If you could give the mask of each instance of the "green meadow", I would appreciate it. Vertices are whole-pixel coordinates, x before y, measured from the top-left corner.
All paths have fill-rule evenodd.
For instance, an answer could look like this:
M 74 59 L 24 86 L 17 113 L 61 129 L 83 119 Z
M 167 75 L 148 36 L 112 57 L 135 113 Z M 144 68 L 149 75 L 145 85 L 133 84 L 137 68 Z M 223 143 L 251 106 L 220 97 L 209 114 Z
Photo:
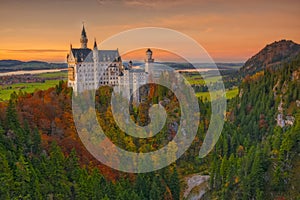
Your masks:
M 202 77 L 199 73 L 196 74 L 186 74 L 184 75 L 185 79 L 190 83 L 188 84 L 195 85 L 204 85 L 206 83 L 208 84 L 213 82 L 217 82 L 221 77 L 215 77 L 217 76 L 209 77 L 210 76 L 205 77 L 204 76 L 205 80 L 203 79 L 203 75 Z
M 27 83 L 18 83 L 9 85 L 1 86 L 0 87 L 0 101 L 4 101 L 9 100 L 11 94 L 14 92 L 18 93 L 20 91 L 28 93 L 32 93 L 36 90 L 46 90 L 49 88 L 54 87 L 58 84 L 60 80 L 66 80 L 67 78 L 67 72 L 65 71 L 59 72 L 52 72 L 37 74 L 35 74 L 35 76 L 41 78 L 50 79 L 52 80 L 45 80 L 45 82 Z
M 185 79 L 192 85 L 203 85 L 213 83 L 219 81 L 221 77 L 211 76 L 204 77 L 204 79 L 202 77 L 199 73 L 186 73 L 188 74 L 184 74 Z M 238 88 L 236 86 L 235 88 L 227 89 L 226 90 L 226 97 L 227 99 L 231 99 L 237 96 L 238 92 Z M 203 99 L 204 100 L 210 101 L 210 93 L 208 92 L 200 92 L 196 93 L 196 96 Z M 205 79 L 205 81 L 203 80 Z
M 59 72 L 43 73 L 35 75 L 38 77 L 45 78 L 52 78 L 66 80 L 67 78 L 67 72 L 65 71 L 61 71 Z
M 238 92 L 238 88 L 234 88 L 230 89 L 227 89 L 226 92 L 226 99 L 231 99 L 237 96 Z M 208 92 L 198 92 L 200 93 L 196 93 L 196 96 L 203 99 L 205 102 L 205 100 L 210 101 L 210 93 Z
M 46 90 L 49 88 L 54 87 L 58 84 L 60 80 L 66 80 L 67 78 L 67 72 L 52 72 L 50 73 L 46 73 L 38 74 L 35 76 L 42 78 L 51 79 L 55 79 L 53 80 L 47 80 L 46 79 L 44 83 L 19 83 L 10 85 L 0 86 L 0 101 L 4 101 L 9 100 L 11 94 L 14 92 L 18 93 L 21 89 L 22 92 L 31 93 L 35 91 L 36 90 Z M 186 74 L 185 77 L 187 81 L 191 84 L 205 85 L 205 82 L 202 77 L 198 74 Z M 238 88 L 234 88 L 232 89 L 226 90 L 226 99 L 230 99 L 234 97 L 238 94 Z M 202 98 L 203 100 L 207 100 L 210 101 L 210 93 L 208 92 L 199 92 L 201 93 L 196 93 L 196 96 Z M 217 81 L 219 77 L 207 77 L 206 80 L 207 83 L 213 82 Z
M 1 101 L 9 100 L 11 94 L 14 92 L 18 93 L 21 89 L 22 92 L 31 93 L 35 91 L 36 90 L 46 90 L 49 88 L 54 87 L 58 84 L 60 80 L 47 80 L 43 83 L 19 83 L 0 87 L 0 101 L 3 100 Z

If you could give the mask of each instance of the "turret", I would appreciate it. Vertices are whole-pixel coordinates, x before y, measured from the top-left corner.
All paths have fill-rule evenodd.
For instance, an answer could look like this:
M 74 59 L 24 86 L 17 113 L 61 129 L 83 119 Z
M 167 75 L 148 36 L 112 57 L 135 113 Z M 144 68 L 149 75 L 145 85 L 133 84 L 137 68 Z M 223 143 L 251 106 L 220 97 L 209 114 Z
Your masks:
M 152 56 L 152 52 L 151 49 L 148 49 L 146 52 L 147 57 L 146 61 L 149 62 L 153 62 Z
M 133 64 L 134 63 L 130 60 L 128 64 L 128 69 L 132 69 Z
M 83 26 L 83 27 L 80 40 L 81 46 L 81 48 L 86 49 L 87 47 L 88 40 L 87 37 L 84 25 Z
M 152 63 L 154 62 L 154 59 L 152 57 L 152 52 L 149 48 L 146 52 L 145 67 L 145 72 L 148 73 L 149 73 L 149 69 L 150 71 L 152 67 Z

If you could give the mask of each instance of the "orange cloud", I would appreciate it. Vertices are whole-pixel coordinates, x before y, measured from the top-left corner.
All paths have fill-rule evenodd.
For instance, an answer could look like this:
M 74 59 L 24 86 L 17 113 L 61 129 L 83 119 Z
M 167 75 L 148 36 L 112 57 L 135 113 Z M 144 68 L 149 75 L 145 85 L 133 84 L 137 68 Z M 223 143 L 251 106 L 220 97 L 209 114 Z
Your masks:
M 0 11 L 1 24 L 0 39 L 1 48 L 0 59 L 39 59 L 43 60 L 48 59 L 64 62 L 66 54 L 63 49 L 68 49 L 71 42 L 74 47 L 79 46 L 79 40 L 82 20 L 86 22 L 89 45 L 92 46 L 92 41 L 94 37 L 100 42 L 113 35 L 132 28 L 151 27 L 161 27 L 174 29 L 191 37 L 206 49 L 216 61 L 244 61 L 262 48 L 268 43 L 282 39 L 289 39 L 300 43 L 300 14 L 299 9 L 300 1 L 294 0 L 281 1 L 277 0 L 253 1 L 242 1 L 232 0 L 228 1 L 218 0 L 207 1 L 201 0 L 176 0 L 172 1 L 148 0 L 124 0 L 114 1 L 106 0 L 84 1 L 80 0 L 46 1 L 39 1 L 27 0 L 26 2 L 10 1 L 1 4 Z M 42 51 L 52 49 L 60 51 Z

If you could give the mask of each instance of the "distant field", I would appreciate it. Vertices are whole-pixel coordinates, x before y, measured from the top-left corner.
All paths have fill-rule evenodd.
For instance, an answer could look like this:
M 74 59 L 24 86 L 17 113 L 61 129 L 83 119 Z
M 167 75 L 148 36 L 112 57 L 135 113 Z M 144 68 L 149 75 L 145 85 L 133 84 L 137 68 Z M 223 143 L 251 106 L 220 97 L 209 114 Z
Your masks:
M 212 84 L 217 82 L 221 80 L 223 78 L 220 76 L 211 76 L 208 74 L 201 75 L 198 73 L 185 73 L 183 75 L 188 82 L 192 85 L 201 85 Z M 238 88 L 236 87 L 230 89 L 226 89 L 226 97 L 227 99 L 231 99 L 235 97 L 238 93 Z M 210 93 L 208 92 L 197 92 L 196 95 L 198 97 L 202 97 L 203 100 L 208 99 L 206 100 L 210 101 Z M 229 66 L 233 68 L 235 67 L 237 68 L 240 66 Z M 205 78 L 205 82 L 204 80 L 203 78 Z
M 51 87 L 55 87 L 59 82 L 61 80 L 66 80 L 67 78 L 67 72 L 53 72 L 49 73 L 45 73 L 35 75 L 42 78 L 57 79 L 55 80 L 46 80 L 45 83 L 21 83 L 4 86 L 0 87 L 0 101 L 7 100 L 9 99 L 11 94 L 15 91 L 17 93 L 21 90 L 24 92 L 31 93 L 35 91 L 36 90 L 45 90 Z M 201 76 L 197 74 L 191 74 L 189 75 L 185 75 L 185 77 L 190 84 L 193 84 L 204 85 L 205 83 Z M 234 97 L 238 94 L 238 88 L 233 88 L 235 89 L 226 90 L 226 99 L 230 99 Z M 204 99 L 210 100 L 210 96 L 209 92 L 203 92 L 199 93 L 195 93 L 197 97 L 201 97 Z M 206 79 L 208 83 L 217 81 L 219 79 L 216 77 L 208 77 Z
M 188 74 L 184 75 L 185 79 L 192 85 L 205 85 L 205 82 L 203 78 L 200 74 Z M 205 77 L 206 82 L 209 84 L 211 82 L 216 82 L 222 77 Z
M 51 87 L 55 87 L 59 82 L 61 80 L 46 80 L 45 83 L 22 83 L 14 84 L 6 86 L 0 86 L 0 101 L 7 100 L 9 100 L 10 96 L 14 91 L 17 93 L 21 90 L 24 92 L 31 93 L 35 91 L 36 90 L 45 90 Z
M 237 96 L 238 94 L 238 88 L 234 88 L 230 90 L 227 90 L 226 93 L 226 97 L 227 99 L 231 99 Z
M 46 79 L 44 83 L 38 83 L 40 82 L 34 83 L 19 83 L 10 85 L 0 86 L 0 101 L 3 100 L 1 101 L 9 100 L 10 96 L 14 91 L 17 93 L 21 90 L 24 92 L 31 93 L 35 91 L 36 90 L 46 90 L 49 88 L 54 87 L 58 84 L 60 80 L 66 80 L 67 78 L 67 72 L 65 71 L 60 71 L 58 72 L 52 72 L 37 74 L 34 76 L 47 79 L 56 79 L 54 80 L 47 80 Z
M 190 73 L 188 74 L 184 74 L 185 79 L 192 85 L 205 85 L 205 82 L 200 74 L 194 74 Z M 234 88 L 232 89 L 227 89 L 226 92 L 226 97 L 227 99 L 231 99 L 235 97 L 238 93 L 238 88 Z M 210 93 L 208 92 L 200 92 L 196 93 L 197 98 L 198 97 L 202 97 L 204 101 L 206 98 L 209 102 L 210 100 Z M 216 82 L 221 78 L 219 77 L 206 77 L 205 79 L 207 84 Z
M 234 88 L 232 89 L 226 90 L 226 97 L 227 99 L 231 99 L 237 96 L 238 92 L 238 88 Z M 204 101 L 206 98 L 209 102 L 210 100 L 210 93 L 208 92 L 199 92 L 201 93 L 196 93 L 197 98 L 198 97 L 202 97 Z
M 67 79 L 67 72 L 65 71 L 61 71 L 59 72 L 43 73 L 36 75 L 37 77 L 46 78 L 52 78 L 63 79 L 61 80 Z

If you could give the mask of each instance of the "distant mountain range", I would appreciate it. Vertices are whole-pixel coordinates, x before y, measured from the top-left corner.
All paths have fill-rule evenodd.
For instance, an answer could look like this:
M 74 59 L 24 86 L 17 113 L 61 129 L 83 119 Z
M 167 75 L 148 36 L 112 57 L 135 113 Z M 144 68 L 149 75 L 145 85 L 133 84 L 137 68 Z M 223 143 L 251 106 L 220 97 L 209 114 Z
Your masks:
M 26 62 L 17 60 L 0 60 L 0 72 L 5 72 L 23 70 L 30 70 L 49 69 L 60 69 L 67 68 L 67 64 L 65 63 L 51 63 L 40 61 L 30 61 Z
M 247 60 L 245 64 L 241 63 L 215 63 L 220 68 L 234 69 L 232 68 L 238 69 L 239 66 L 244 65 L 239 69 L 239 74 L 243 77 L 247 75 L 251 75 L 266 68 L 275 68 L 281 66 L 281 64 L 289 61 L 293 59 L 300 54 L 300 45 L 290 40 L 283 40 L 270 43 L 260 51 L 254 56 Z M 23 70 L 53 69 L 60 69 L 67 68 L 67 63 L 51 63 L 40 61 L 31 61 L 25 62 L 17 60 L 0 60 L 0 72 L 5 72 Z M 163 62 L 166 64 L 175 69 L 182 69 L 193 68 L 190 63 L 183 63 L 167 62 Z M 208 67 L 210 67 L 202 64 L 201 65 Z
M 300 45 L 290 40 L 280 40 L 282 41 L 277 41 L 271 44 L 269 44 L 260 51 L 255 55 L 254 56 L 247 60 L 243 67 L 240 69 L 240 73 L 242 76 L 251 75 L 257 72 L 267 68 L 275 68 L 281 66 L 283 62 L 284 63 L 290 61 L 300 54 Z
M 67 63 L 51 63 L 40 61 L 30 61 L 26 62 L 18 60 L 0 60 L 0 73 L 3 72 L 8 72 L 21 70 L 25 70 L 54 69 L 62 69 L 67 68 Z M 215 65 L 205 63 L 193 64 L 187 63 L 165 62 L 160 62 L 160 64 L 164 64 L 175 69 L 194 69 L 193 65 L 197 65 L 199 68 L 199 66 L 207 68 L 215 67 Z M 243 63 L 216 63 L 219 69 L 233 69 L 237 70 L 239 67 L 243 65 Z M 136 61 L 133 65 L 142 65 L 145 63 L 140 61 Z M 124 62 L 125 66 L 128 62 Z

